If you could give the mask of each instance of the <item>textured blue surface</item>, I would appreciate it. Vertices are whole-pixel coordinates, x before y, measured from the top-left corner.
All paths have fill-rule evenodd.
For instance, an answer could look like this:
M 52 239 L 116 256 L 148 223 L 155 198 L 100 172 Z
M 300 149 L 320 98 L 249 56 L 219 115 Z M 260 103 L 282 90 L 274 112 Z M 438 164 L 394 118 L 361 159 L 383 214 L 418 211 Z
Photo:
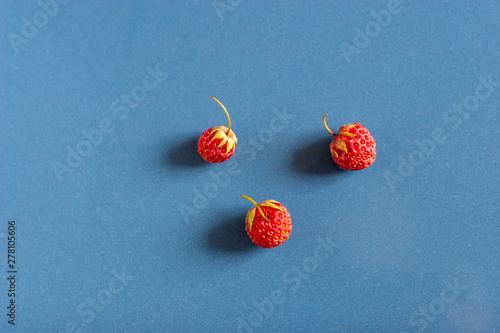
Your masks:
M 16 327 L 7 324 L 7 279 L 0 281 L 0 332 L 500 332 L 499 130 L 500 80 L 500 4 L 496 1 L 426 1 L 422 2 L 362 1 L 218 1 L 73 1 L 45 9 L 54 15 L 46 15 L 35 1 L 2 1 L 0 9 L 1 210 L 0 271 L 6 276 L 7 221 L 16 220 L 17 236 Z M 331 138 L 320 121 L 327 112 L 332 130 L 356 120 L 368 128 L 377 141 L 377 161 L 368 169 L 356 172 L 339 171 L 332 162 L 327 148 Z M 244 217 L 251 204 L 238 196 L 245 194 L 260 202 L 275 198 L 290 210 L 294 227 L 289 241 L 269 251 L 253 246 L 244 232 Z M 234 157 L 219 166 L 202 162 L 196 151 L 196 140 L 204 129 L 227 123 L 222 109 L 210 98 L 212 94 L 229 109 L 239 141 Z M 126 101 L 132 93 L 139 101 Z M 29 26 L 35 20 L 40 27 Z

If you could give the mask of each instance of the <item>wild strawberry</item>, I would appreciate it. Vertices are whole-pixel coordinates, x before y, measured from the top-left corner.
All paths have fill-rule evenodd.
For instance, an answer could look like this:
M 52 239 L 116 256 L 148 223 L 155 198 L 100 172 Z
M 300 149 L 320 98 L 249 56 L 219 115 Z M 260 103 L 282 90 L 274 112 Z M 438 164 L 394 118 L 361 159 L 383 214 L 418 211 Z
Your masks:
M 371 165 L 376 160 L 376 143 L 372 136 L 366 128 L 358 123 L 355 123 L 342 126 L 339 130 L 338 134 L 333 133 L 326 124 L 326 120 L 327 114 L 323 118 L 323 123 L 326 129 L 335 137 L 330 144 L 330 150 L 334 161 L 340 168 L 350 170 L 359 170 L 364 169 Z
M 280 245 L 289 238 L 292 228 L 292 223 L 289 212 L 287 210 L 282 204 L 274 200 L 268 200 L 258 204 L 250 198 L 242 195 L 242 197 L 252 202 L 256 206 L 248 211 L 245 223 L 247 232 L 252 241 L 257 245 L 264 248 L 272 248 Z
M 231 128 L 231 121 L 228 112 L 221 102 L 214 97 L 209 96 L 221 105 L 227 116 L 229 125 L 228 127 L 222 126 L 213 127 L 203 132 L 198 142 L 198 151 L 201 157 L 206 161 L 212 163 L 220 163 L 225 161 L 233 155 L 235 147 L 237 143 L 237 138 Z

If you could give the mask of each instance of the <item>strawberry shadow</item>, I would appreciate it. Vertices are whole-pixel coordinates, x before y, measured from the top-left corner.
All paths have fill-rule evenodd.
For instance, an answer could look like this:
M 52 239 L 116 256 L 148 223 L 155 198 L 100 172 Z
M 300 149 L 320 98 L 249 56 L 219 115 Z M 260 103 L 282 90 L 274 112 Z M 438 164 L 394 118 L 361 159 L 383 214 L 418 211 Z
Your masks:
M 214 252 L 237 253 L 252 251 L 259 249 L 250 239 L 245 230 L 245 225 L 246 213 L 240 214 L 224 219 L 218 219 L 219 223 L 209 228 L 206 234 L 206 244 L 209 249 Z
M 307 142 L 306 142 L 293 153 L 293 160 L 292 162 L 294 170 L 300 173 L 316 175 L 342 173 L 346 171 L 339 168 L 334 162 L 331 155 L 329 147 L 332 138 L 327 135 L 323 135 L 322 137 L 318 137 Z
M 180 168 L 189 167 L 199 167 L 210 164 L 202 159 L 198 152 L 198 148 L 197 146 L 199 137 L 198 135 L 194 135 L 189 138 L 168 149 L 164 157 L 164 161 L 167 165 L 176 167 Z

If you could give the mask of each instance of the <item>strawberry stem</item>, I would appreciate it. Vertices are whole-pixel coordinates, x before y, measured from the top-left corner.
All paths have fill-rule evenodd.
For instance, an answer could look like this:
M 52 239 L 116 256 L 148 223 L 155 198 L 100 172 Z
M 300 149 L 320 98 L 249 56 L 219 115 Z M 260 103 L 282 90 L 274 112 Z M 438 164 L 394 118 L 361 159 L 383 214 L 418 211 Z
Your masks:
M 246 199 L 252 202 L 255 206 L 259 212 L 262 217 L 267 221 L 269 221 L 269 220 L 265 215 L 261 207 L 252 199 L 246 196 L 242 195 L 241 196 L 241 197 Z
M 329 128 L 326 123 L 326 117 L 329 115 L 325 114 L 323 118 L 323 123 L 328 132 L 334 136 L 335 137 L 338 135 L 336 134 L 330 129 Z
M 221 106 L 224 110 L 227 116 L 228 120 L 228 129 L 226 133 L 227 134 L 229 134 L 231 129 L 231 122 L 230 117 L 228 113 L 228 112 L 224 106 L 219 100 L 214 97 L 210 96 L 210 98 L 211 98 L 221 105 Z
M 256 206 L 258 206 L 257 202 L 256 202 L 252 199 L 246 196 L 242 195 L 241 196 L 241 197 L 248 200 L 254 204 Z

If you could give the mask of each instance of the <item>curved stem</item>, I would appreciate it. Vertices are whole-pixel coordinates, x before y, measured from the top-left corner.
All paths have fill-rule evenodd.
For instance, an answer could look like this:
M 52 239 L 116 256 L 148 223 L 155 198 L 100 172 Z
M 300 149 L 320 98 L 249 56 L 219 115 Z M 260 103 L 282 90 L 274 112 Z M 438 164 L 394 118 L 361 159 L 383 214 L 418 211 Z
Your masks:
M 228 129 L 227 133 L 228 135 L 231 129 L 231 122 L 230 117 L 228 112 L 224 106 L 219 100 L 214 97 L 210 96 L 210 98 L 211 98 L 221 105 L 221 106 L 224 110 L 227 116 L 228 120 Z
M 258 210 L 262 217 L 267 221 L 269 221 L 269 220 L 265 215 L 261 207 L 252 199 L 246 196 L 242 195 L 241 196 L 241 197 L 246 199 L 252 202 Z
M 329 128 L 326 123 L 326 118 L 328 115 L 326 114 L 323 118 L 323 123 L 328 132 L 334 136 L 335 137 L 338 135 L 336 134 L 331 130 Z
M 250 201 L 256 206 L 258 206 L 257 202 L 256 202 L 252 199 L 246 196 L 242 195 L 241 196 L 241 197 Z

